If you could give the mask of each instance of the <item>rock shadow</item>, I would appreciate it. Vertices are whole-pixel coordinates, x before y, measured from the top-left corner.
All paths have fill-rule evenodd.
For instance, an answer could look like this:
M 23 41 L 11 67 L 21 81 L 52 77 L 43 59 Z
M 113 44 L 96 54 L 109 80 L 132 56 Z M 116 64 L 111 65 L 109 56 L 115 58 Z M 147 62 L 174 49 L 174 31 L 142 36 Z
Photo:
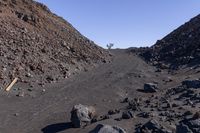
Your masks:
M 60 123 L 52 124 L 47 126 L 40 130 L 44 133 L 58 133 L 65 130 L 72 128 L 73 128 L 72 123 L 70 122 L 66 123 Z

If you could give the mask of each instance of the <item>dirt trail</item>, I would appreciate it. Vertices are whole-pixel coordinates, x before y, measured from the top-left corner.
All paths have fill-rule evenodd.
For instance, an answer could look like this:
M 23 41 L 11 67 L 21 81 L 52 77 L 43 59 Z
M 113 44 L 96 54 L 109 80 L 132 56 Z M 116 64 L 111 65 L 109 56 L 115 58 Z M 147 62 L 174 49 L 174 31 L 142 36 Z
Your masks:
M 153 67 L 147 64 L 141 59 L 135 55 L 126 52 L 126 50 L 113 50 L 111 54 L 114 54 L 113 59 L 111 63 L 101 65 L 87 72 L 83 72 L 65 81 L 63 81 L 57 84 L 51 85 L 47 88 L 45 92 L 39 91 L 36 89 L 36 95 L 33 97 L 28 96 L 22 97 L 18 97 L 11 95 L 6 95 L 5 92 L 1 91 L 0 96 L 0 109 L 1 107 L 0 116 L 0 131 L 4 133 L 37 133 L 42 131 L 42 129 L 46 127 L 47 129 L 53 127 L 59 131 L 66 133 L 70 133 L 74 132 L 78 133 L 87 132 L 91 130 L 97 123 L 89 126 L 84 129 L 75 129 L 71 128 L 67 129 L 67 122 L 70 122 L 70 112 L 73 105 L 81 103 L 81 104 L 92 105 L 96 107 L 99 114 L 100 115 L 106 114 L 110 109 L 123 108 L 124 106 L 120 101 L 126 97 L 150 97 L 151 94 L 142 93 L 136 90 L 143 88 L 144 83 L 151 82 L 158 82 L 159 88 L 164 89 L 170 86 L 173 86 L 173 82 L 166 85 L 165 86 L 163 80 L 167 79 L 170 75 L 164 71 L 160 73 L 155 72 L 156 68 Z M 99 122 L 101 123 L 116 124 L 121 126 L 130 131 L 134 130 L 133 121 L 122 121 L 118 122 L 113 120 L 107 120 Z
M 156 74 L 154 74 L 155 69 L 149 66 L 139 58 L 130 54 L 126 53 L 125 50 L 113 50 L 114 57 L 111 63 L 102 65 L 94 69 L 87 72 L 84 72 L 79 75 L 73 77 L 59 84 L 54 85 L 45 90 L 47 92 L 38 92 L 36 97 L 32 98 L 27 96 L 22 98 L 8 95 L 7 96 L 1 92 L 0 103 L 1 109 L 4 109 L 0 113 L 2 117 L 0 117 L 1 124 L 0 129 L 4 132 L 10 132 L 8 133 L 17 132 L 39 132 L 43 128 L 49 124 L 53 124 L 57 122 L 65 122 L 69 121 L 70 111 L 73 105 L 79 103 L 91 105 L 95 105 L 101 115 L 105 113 L 110 109 L 115 108 L 120 108 L 120 100 L 129 95 L 136 94 L 141 95 L 135 90 L 142 88 L 144 82 L 156 80 Z M 134 78 L 140 75 L 145 78 Z M 16 112 L 19 116 L 15 116 Z M 68 130 L 71 132 L 72 128 Z M 166 74 L 163 78 L 167 76 Z

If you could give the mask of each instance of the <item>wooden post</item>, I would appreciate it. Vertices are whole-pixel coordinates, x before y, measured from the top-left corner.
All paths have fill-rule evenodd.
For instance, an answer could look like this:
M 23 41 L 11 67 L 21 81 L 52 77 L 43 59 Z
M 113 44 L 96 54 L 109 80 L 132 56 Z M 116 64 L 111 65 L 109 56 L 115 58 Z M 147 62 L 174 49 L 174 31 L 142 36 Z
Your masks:
M 8 92 L 9 90 L 10 92 L 10 90 L 16 82 L 17 82 L 18 78 L 15 78 L 5 90 Z

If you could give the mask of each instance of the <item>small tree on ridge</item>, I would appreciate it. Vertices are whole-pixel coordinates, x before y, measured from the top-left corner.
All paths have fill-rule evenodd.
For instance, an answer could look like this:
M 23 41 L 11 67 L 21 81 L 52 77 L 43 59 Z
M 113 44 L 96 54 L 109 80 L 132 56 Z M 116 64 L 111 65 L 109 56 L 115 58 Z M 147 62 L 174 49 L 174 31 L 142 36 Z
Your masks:
M 115 45 L 112 43 L 110 43 L 106 45 L 108 48 L 109 50 Z

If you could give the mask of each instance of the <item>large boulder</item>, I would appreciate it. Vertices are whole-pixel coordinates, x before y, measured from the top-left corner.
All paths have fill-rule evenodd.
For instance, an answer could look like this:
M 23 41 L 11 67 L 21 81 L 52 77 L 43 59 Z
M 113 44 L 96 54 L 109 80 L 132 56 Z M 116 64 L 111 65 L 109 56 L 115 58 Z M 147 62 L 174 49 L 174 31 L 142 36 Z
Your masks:
M 71 120 L 73 127 L 78 128 L 79 128 L 90 123 L 91 123 L 91 122 L 95 115 L 95 111 L 94 107 L 90 106 L 87 106 L 79 104 L 77 105 L 75 105 L 72 110 L 71 113 Z
M 113 126 L 100 124 L 98 125 L 97 125 L 95 129 L 89 132 L 90 133 L 125 133 L 127 132 L 123 129 L 117 126 Z
M 144 92 L 153 93 L 153 92 L 157 92 L 158 89 L 157 84 L 151 83 L 147 83 L 145 84 L 144 85 Z
M 186 80 L 182 82 L 182 86 L 183 85 L 187 86 L 187 88 L 200 88 L 200 80 L 198 79 L 194 79 L 196 80 Z

